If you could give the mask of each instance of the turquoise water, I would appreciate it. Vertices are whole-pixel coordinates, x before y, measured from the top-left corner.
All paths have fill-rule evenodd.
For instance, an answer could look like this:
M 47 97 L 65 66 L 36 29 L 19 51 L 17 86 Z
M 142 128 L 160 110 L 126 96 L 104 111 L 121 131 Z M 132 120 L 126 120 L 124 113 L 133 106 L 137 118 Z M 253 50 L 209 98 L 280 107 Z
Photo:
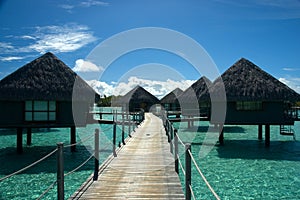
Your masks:
M 279 126 L 271 126 L 271 144 L 269 148 L 265 148 L 264 140 L 260 141 L 257 138 L 257 126 L 225 126 L 224 139 L 224 146 L 215 145 L 206 157 L 200 159 L 199 153 L 208 125 L 205 121 L 199 124 L 199 129 L 198 133 L 191 129 L 187 129 L 183 122 L 180 126 L 179 136 L 186 142 L 192 142 L 192 153 L 195 158 L 197 163 L 209 182 L 221 199 L 300 199 L 300 141 L 294 141 L 292 136 L 285 136 L 279 135 Z M 195 168 L 192 168 L 192 183 L 197 199 L 215 199 Z M 300 139 L 300 123 L 297 122 L 294 127 L 296 134 L 296 138 Z M 184 162 L 183 147 L 180 147 L 181 157 L 182 164 Z M 183 173 L 179 173 L 183 186 L 184 184 Z M 180 124 L 176 124 L 178 128 Z
M 62 142 L 67 146 L 70 142 L 70 128 L 52 128 L 50 129 L 33 129 L 31 146 L 26 146 L 26 136 L 25 131 L 23 137 L 23 154 L 19 156 L 16 152 L 16 129 L 0 129 L 0 178 L 10 174 L 38 160 L 54 150 L 58 142 Z M 31 168 L 19 174 L 0 182 L 0 199 L 37 199 L 56 179 L 56 170 L 57 164 L 56 159 L 56 153 L 45 160 Z M 93 136 L 95 128 L 100 128 L 100 165 L 112 152 L 112 125 L 99 124 L 95 124 L 82 128 L 76 128 L 77 136 L 77 141 L 86 140 L 84 142 L 76 146 L 76 152 L 71 152 L 69 147 L 64 149 L 64 156 L 65 174 L 72 170 L 89 158 L 94 147 L 94 136 L 87 140 L 84 139 Z M 65 198 L 70 197 L 93 172 L 94 168 L 94 159 L 92 159 L 76 172 L 65 177 Z M 56 199 L 57 195 L 56 184 L 42 199 Z M 117 126 L 117 145 L 121 138 L 121 126 Z M 129 134 L 127 125 L 125 128 L 125 138 Z
M 278 126 L 271 126 L 271 144 L 269 148 L 265 148 L 264 141 L 257 141 L 257 126 L 225 126 L 224 141 L 224 146 L 215 145 L 205 158 L 199 158 L 199 153 L 208 126 L 208 122 L 200 122 L 198 130 L 192 128 L 188 129 L 185 123 L 180 124 L 179 135 L 183 141 L 192 142 L 192 152 L 200 168 L 221 199 L 300 199 L 300 142 L 294 141 L 292 136 L 280 136 Z M 65 146 L 70 142 L 70 132 L 68 128 L 62 129 L 34 129 L 32 136 L 32 146 L 26 146 L 26 135 L 23 136 L 24 154 L 16 155 L 16 130 L 0 129 L 0 177 L 7 175 L 41 158 L 56 148 L 56 142 L 64 142 Z M 0 199 L 36 199 L 56 178 L 56 153 L 39 164 L 22 173 L 0 182 Z M 112 125 L 89 125 L 85 128 L 77 128 L 77 142 L 93 134 L 96 127 L 105 131 L 100 134 L 100 163 L 111 154 L 112 144 Z M 65 148 L 64 152 L 65 160 L 65 174 L 79 165 L 91 155 L 89 150 L 93 149 L 94 140 L 92 138 L 77 147 L 76 153 L 71 153 L 69 148 Z M 65 178 L 65 198 L 71 196 L 92 173 L 94 168 L 93 159 L 74 173 Z M 194 190 L 197 199 L 215 199 L 198 174 L 195 168 L 193 168 L 192 183 Z M 56 199 L 56 184 L 43 199 Z M 297 134 L 296 138 L 300 139 L 300 123 L 296 123 L 294 128 Z M 120 141 L 122 127 L 118 126 L 117 131 L 118 141 Z M 183 147 L 180 147 L 181 160 L 184 164 Z M 184 180 L 181 172 L 181 180 L 184 186 Z M 174 125 L 179 128 L 179 124 Z

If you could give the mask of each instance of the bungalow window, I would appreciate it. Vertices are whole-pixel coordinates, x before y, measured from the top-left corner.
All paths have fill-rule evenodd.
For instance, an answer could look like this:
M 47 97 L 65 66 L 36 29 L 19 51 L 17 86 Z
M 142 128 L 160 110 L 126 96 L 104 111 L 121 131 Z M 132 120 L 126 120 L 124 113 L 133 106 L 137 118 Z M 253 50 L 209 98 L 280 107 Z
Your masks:
M 164 104 L 165 110 L 167 110 L 168 112 L 169 108 L 169 104 L 165 103 L 167 104 Z
M 238 101 L 240 102 L 236 102 L 236 109 L 240 111 L 253 111 L 262 110 L 262 102 L 260 101 Z
M 25 104 L 25 121 L 55 121 L 56 119 L 56 102 L 54 101 L 26 101 Z

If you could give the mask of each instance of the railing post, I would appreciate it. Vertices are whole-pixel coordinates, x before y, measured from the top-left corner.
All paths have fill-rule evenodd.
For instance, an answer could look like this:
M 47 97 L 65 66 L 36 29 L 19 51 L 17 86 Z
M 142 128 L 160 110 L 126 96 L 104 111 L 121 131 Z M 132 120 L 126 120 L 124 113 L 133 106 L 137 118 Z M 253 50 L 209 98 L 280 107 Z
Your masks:
M 174 143 L 173 139 L 174 129 L 172 125 L 171 124 L 170 131 L 170 151 L 173 155 L 174 148 L 173 147 L 173 141 Z
M 187 200 L 191 200 L 191 191 L 189 186 L 191 185 L 191 159 L 189 151 L 191 151 L 191 144 L 187 143 L 189 144 L 185 144 L 185 169 L 186 167 L 185 172 L 186 170 L 185 179 L 185 199 Z
M 64 200 L 64 166 L 63 149 L 63 143 L 58 143 L 57 146 L 58 149 L 57 154 L 57 199 L 60 200 Z
M 178 153 L 178 140 L 177 129 L 175 129 L 174 132 L 174 146 L 175 150 L 174 154 L 175 158 L 175 171 L 178 175 L 179 173 L 179 163 L 178 158 L 179 160 Z
M 168 138 L 168 142 L 170 142 L 170 138 L 169 127 L 169 121 L 167 118 L 166 125 L 166 134 Z
M 93 179 L 94 181 L 98 180 L 99 166 L 99 129 L 95 129 L 95 139 L 94 146 L 95 144 L 94 149 L 95 149 L 94 156 L 95 160 L 94 165 L 94 174 Z
M 113 153 L 114 157 L 118 156 L 116 154 L 116 123 L 114 120 L 113 125 Z
M 130 138 L 131 136 L 131 122 L 132 124 L 131 120 L 131 116 L 129 115 L 127 115 L 128 121 L 129 122 L 128 127 L 128 134 Z
M 125 132 L 125 123 L 124 125 L 125 121 L 124 116 L 124 112 L 122 112 L 122 142 L 124 146 L 125 144 L 125 134 L 124 136 Z

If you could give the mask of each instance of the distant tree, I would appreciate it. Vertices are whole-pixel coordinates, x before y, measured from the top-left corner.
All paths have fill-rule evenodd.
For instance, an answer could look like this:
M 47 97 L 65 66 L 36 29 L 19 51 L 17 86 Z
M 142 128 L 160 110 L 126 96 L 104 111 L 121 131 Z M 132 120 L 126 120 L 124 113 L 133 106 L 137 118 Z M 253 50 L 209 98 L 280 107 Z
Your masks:
M 111 105 L 112 96 L 108 96 L 108 98 L 105 94 L 102 98 L 100 96 L 100 100 L 97 102 L 97 106 L 102 107 L 110 107 Z

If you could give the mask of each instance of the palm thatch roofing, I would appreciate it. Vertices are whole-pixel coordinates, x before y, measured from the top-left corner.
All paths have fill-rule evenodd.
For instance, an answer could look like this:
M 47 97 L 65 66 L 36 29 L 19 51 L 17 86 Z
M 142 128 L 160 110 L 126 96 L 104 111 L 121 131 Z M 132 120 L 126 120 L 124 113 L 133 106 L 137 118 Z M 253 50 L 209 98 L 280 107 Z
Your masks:
M 202 94 L 207 91 L 208 87 L 210 87 L 212 83 L 207 77 L 203 76 L 199 79 L 183 92 L 178 98 L 180 102 L 185 103 L 190 103 L 195 101 L 196 100 L 200 101 L 204 99 L 202 99 Z
M 83 100 L 91 100 L 87 97 L 95 96 L 95 91 L 81 78 L 64 63 L 51 53 L 49 52 L 25 65 L 6 77 L 0 81 L 0 100 L 9 100 L 13 101 L 26 100 L 58 100 L 62 101 Z M 73 96 L 73 91 L 76 91 L 77 96 Z
M 142 87 L 141 86 L 137 86 L 134 88 L 126 94 L 118 99 L 118 104 L 121 105 L 129 105 L 129 110 L 131 111 L 135 111 L 138 109 L 142 108 L 146 111 L 149 111 L 150 107 L 155 104 L 159 103 L 159 100 L 154 96 Z M 142 107 L 145 106 L 147 107 Z
M 122 103 L 137 102 L 147 102 L 155 104 L 159 102 L 159 100 L 157 98 L 142 87 L 141 86 L 137 86 L 134 88 L 126 94 L 121 98 Z
M 184 92 L 179 88 L 177 88 L 175 89 L 163 97 L 160 101 L 160 103 L 165 104 L 167 104 L 178 103 L 178 99 L 177 98 Z
M 210 93 L 213 93 L 217 97 L 222 91 L 222 81 L 223 81 L 226 93 L 227 101 L 300 101 L 300 95 L 289 87 L 248 60 L 244 58 L 243 57 L 227 70 L 218 78 L 214 81 L 213 85 L 210 89 Z M 203 98 L 209 98 L 207 89 L 206 91 L 202 93 Z

